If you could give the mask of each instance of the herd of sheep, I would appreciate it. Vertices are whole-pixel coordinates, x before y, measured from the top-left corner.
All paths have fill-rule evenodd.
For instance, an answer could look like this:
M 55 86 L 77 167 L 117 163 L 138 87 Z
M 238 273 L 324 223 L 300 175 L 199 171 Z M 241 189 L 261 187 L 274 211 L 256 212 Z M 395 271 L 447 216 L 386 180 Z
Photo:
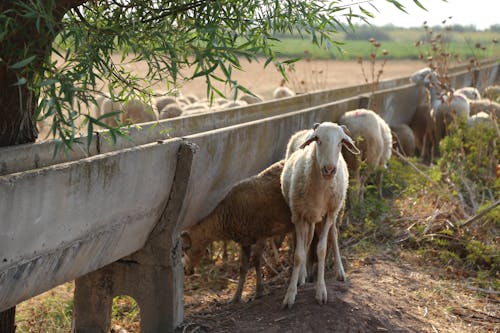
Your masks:
M 316 300 L 321 304 L 328 302 L 324 276 L 327 247 L 333 249 L 336 275 L 339 280 L 345 280 L 345 274 L 339 250 L 337 222 L 342 216 L 350 183 L 359 182 L 359 164 L 362 160 L 372 171 L 386 167 L 393 148 L 406 155 L 417 155 L 424 161 L 431 162 L 438 152 L 438 142 L 445 136 L 449 123 L 456 117 L 464 117 L 470 126 L 484 121 L 497 127 L 497 120 L 500 116 L 500 105 L 494 101 L 500 94 L 500 86 L 491 86 L 483 91 L 483 99 L 477 89 L 468 87 L 453 91 L 449 89 L 441 90 L 442 84 L 431 69 L 425 68 L 411 76 L 420 97 L 413 118 L 409 124 L 389 126 L 383 118 L 371 110 L 361 109 L 346 112 L 336 123 L 324 122 L 298 132 L 290 137 L 284 159 L 273 164 L 260 173 L 236 184 L 210 214 L 187 229 L 181 235 L 183 247 L 183 265 L 186 273 L 191 273 L 206 251 L 207 246 L 212 242 L 218 240 L 237 242 L 241 247 L 239 284 L 232 301 L 240 301 L 247 272 L 251 263 L 256 269 L 256 297 L 261 296 L 263 291 L 261 268 L 261 259 L 266 240 L 272 237 L 292 233 L 294 254 L 292 275 L 282 305 L 289 308 L 294 304 L 298 285 L 303 285 L 311 273 L 308 269 L 310 262 L 308 253 L 315 253 Z
M 103 122 L 109 126 L 117 127 L 120 124 L 130 124 L 147 122 L 160 120 L 203 113 L 210 111 L 217 111 L 262 102 L 263 98 L 257 95 L 245 94 L 234 100 L 219 98 L 211 102 L 206 99 L 200 99 L 195 95 L 191 94 L 185 95 L 177 91 L 172 94 L 164 94 L 152 98 L 152 103 L 148 104 L 140 100 L 134 99 L 124 102 L 116 102 L 105 96 L 98 96 L 96 99 L 96 105 L 92 112 L 94 117 L 98 118 L 106 114 L 113 114 L 113 116 L 103 118 Z M 290 89 L 282 86 L 275 89 L 273 96 L 274 99 L 293 96 L 296 94 Z

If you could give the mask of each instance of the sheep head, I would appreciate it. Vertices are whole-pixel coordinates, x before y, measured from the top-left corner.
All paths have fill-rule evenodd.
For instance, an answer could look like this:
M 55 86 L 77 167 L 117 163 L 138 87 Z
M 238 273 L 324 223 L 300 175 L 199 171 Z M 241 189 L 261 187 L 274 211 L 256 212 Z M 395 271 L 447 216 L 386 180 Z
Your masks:
M 184 269 L 184 273 L 187 275 L 190 275 L 194 273 L 194 267 L 198 264 L 205 252 L 206 248 L 200 245 L 195 241 L 193 242 L 190 234 L 186 231 L 181 233 L 182 252 L 183 251 L 182 261 Z
M 314 125 L 313 130 L 309 132 L 303 144 L 299 148 L 303 149 L 308 145 L 315 141 L 316 147 L 315 152 L 317 161 L 322 175 L 325 179 L 330 179 L 335 175 L 341 151 L 342 145 L 344 145 L 348 150 L 354 154 L 359 154 L 360 152 L 349 135 L 349 131 L 346 126 L 341 126 L 335 123 L 327 122 L 322 122 L 324 123 Z

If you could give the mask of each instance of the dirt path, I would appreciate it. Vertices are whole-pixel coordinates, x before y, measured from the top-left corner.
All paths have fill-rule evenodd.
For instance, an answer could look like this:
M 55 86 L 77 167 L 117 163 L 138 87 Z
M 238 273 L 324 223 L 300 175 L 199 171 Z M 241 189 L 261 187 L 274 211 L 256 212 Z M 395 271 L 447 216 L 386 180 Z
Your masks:
M 295 304 L 291 310 L 281 310 L 281 304 L 286 288 L 286 276 L 274 280 L 275 285 L 267 285 L 267 290 L 271 292 L 262 298 L 238 304 L 227 304 L 230 295 L 212 290 L 215 297 L 208 301 L 192 298 L 186 307 L 185 323 L 175 332 L 290 332 L 294 333 L 315 332 L 491 332 L 498 332 L 500 325 L 498 298 L 485 298 L 477 297 L 464 284 L 448 280 L 439 274 L 434 274 L 425 267 L 407 263 L 403 260 L 384 256 L 370 257 L 356 263 L 347 270 L 348 282 L 337 282 L 330 271 L 327 275 L 328 304 L 321 306 L 315 301 L 314 282 L 299 288 Z M 253 282 L 248 282 L 249 289 L 253 289 Z

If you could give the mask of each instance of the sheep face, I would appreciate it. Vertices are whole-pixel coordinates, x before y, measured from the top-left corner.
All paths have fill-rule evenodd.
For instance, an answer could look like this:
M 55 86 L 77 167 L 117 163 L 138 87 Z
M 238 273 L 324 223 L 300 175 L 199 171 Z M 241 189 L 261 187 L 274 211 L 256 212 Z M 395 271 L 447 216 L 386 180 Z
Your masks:
M 431 69 L 427 67 L 416 72 L 410 77 L 410 81 L 418 85 L 421 84 L 425 83 L 426 78 L 428 77 L 431 72 L 432 74 L 432 69 Z
M 306 138 L 304 143 L 299 148 L 303 148 L 313 142 L 315 142 L 316 147 L 315 152 L 316 156 L 315 156 L 323 178 L 328 179 L 333 178 L 337 170 L 337 167 L 342 146 L 343 145 L 354 154 L 359 154 L 359 151 L 348 133 L 347 127 L 329 122 L 325 122 L 320 124 L 315 124 L 313 129 Z
M 187 275 L 192 275 L 194 272 L 194 267 L 198 264 L 204 253 L 205 249 L 202 247 L 192 243 L 189 233 L 183 232 L 181 235 L 182 248 L 183 254 L 182 258 L 182 262 L 184 269 L 184 273 Z

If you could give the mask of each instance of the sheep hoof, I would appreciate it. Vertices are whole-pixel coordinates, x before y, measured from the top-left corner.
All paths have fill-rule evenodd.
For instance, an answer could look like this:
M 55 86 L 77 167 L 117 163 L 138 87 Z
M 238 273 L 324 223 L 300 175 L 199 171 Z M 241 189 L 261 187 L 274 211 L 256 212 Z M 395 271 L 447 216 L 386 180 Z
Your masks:
M 327 302 L 327 291 L 325 287 L 321 288 L 318 288 L 316 294 L 316 299 L 320 305 L 328 303 Z
M 291 309 L 295 301 L 295 299 L 296 293 L 288 292 L 287 293 L 282 304 L 282 309 L 287 309 L 285 308 Z

